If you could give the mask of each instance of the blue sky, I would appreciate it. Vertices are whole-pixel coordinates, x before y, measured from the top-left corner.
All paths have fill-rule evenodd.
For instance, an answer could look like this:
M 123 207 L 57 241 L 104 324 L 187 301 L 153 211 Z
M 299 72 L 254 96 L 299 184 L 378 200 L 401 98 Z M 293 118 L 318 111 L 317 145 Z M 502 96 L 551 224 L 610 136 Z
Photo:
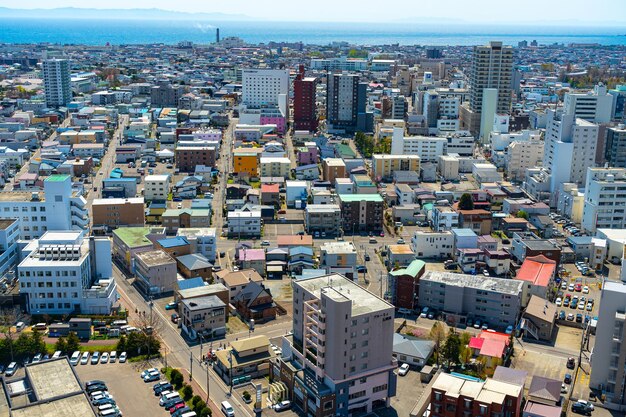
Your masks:
M 592 2 L 588 0 L 526 0 L 522 1 L 500 0 L 451 0 L 441 1 L 397 0 L 388 2 L 377 0 L 237 0 L 233 1 L 215 0 L 189 0 L 182 2 L 173 2 L 169 0 L 109 0 L 105 3 L 86 0 L 30 0 L 24 4 L 0 0 L 0 6 L 19 8 L 91 7 L 98 8 L 156 8 L 189 12 L 214 12 L 242 14 L 255 18 L 277 20 L 394 22 L 398 21 L 419 24 L 426 18 L 449 19 L 450 22 L 473 23 L 569 24 L 573 23 L 616 26 L 622 24 L 626 25 L 626 0 L 599 0 Z

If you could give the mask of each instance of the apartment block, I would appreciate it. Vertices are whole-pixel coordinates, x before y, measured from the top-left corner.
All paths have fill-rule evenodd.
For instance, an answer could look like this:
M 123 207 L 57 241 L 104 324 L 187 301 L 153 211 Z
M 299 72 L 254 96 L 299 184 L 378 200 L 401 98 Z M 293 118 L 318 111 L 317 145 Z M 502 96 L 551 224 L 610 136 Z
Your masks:
M 46 105 L 50 107 L 55 107 L 66 106 L 72 99 L 71 79 L 70 66 L 70 61 L 63 59 L 48 59 L 43 61 L 43 67 L 44 89 L 46 101 Z
M 411 240 L 411 244 L 416 257 L 422 259 L 450 259 L 454 252 L 454 234 L 450 231 L 432 232 L 416 231 Z
M 110 228 L 116 228 L 120 226 L 129 226 L 140 227 L 144 225 L 145 221 L 145 207 L 143 198 L 108 198 L 106 199 L 94 199 L 92 203 L 92 216 L 93 226 L 106 226 Z
M 226 332 L 227 305 L 215 295 L 204 296 L 181 300 L 179 309 L 180 319 L 180 326 L 192 340 L 196 340 L 200 336 L 207 339 L 224 336 Z
M 427 162 L 437 163 L 440 156 L 447 154 L 448 140 L 444 137 L 414 136 L 404 136 L 404 128 L 394 127 L 391 146 L 391 155 L 417 155 L 422 163 Z
M 230 211 L 227 216 L 228 232 L 229 236 L 261 236 L 261 211 Z
M 305 230 L 310 234 L 317 232 L 323 232 L 330 236 L 338 236 L 341 232 L 342 220 L 341 209 L 339 205 L 335 204 L 311 204 L 306 206 L 305 211 Z
M 621 168 L 626 168 L 626 128 L 622 123 L 616 127 L 607 128 L 606 133 L 605 158 L 610 167 Z
M 323 179 L 332 183 L 334 183 L 337 178 L 348 178 L 348 175 L 345 162 L 340 158 L 325 158 L 322 163 L 322 169 Z
M 397 171 L 411 171 L 420 172 L 420 159 L 419 155 L 410 154 L 404 155 L 373 154 L 372 159 L 373 174 L 375 179 L 389 180 L 393 179 L 394 173 Z
M 9 270 L 14 267 L 20 258 L 19 256 L 19 252 L 17 243 L 19 238 L 19 223 L 18 219 L 0 219 L 0 277 L 4 277 Z
M 207 146 L 190 146 L 180 147 L 180 146 L 176 148 L 175 153 L 176 167 L 182 172 L 195 172 L 196 166 L 201 165 L 208 167 L 215 167 L 216 155 L 216 148 Z
M 468 319 L 475 321 L 478 319 L 497 330 L 503 330 L 510 325 L 516 325 L 521 307 L 521 300 L 524 282 L 514 280 L 436 271 L 428 271 L 420 278 L 419 293 L 419 303 L 421 307 L 428 307 L 440 312 L 447 323 L 466 324 Z
M 304 71 L 304 67 L 300 66 L 299 71 L 294 82 L 294 91 L 293 114 L 294 130 L 304 130 L 312 132 L 317 131 L 318 119 L 316 111 L 316 89 L 318 80 L 314 77 L 305 77 Z
M 600 82 L 593 90 L 586 92 L 574 93 L 572 92 L 565 94 L 563 101 L 564 113 L 571 114 L 586 121 L 596 123 L 607 123 L 612 120 L 613 112 L 613 106 L 614 96 L 608 93 L 607 87 Z
M 20 285 L 20 295 L 24 297 L 26 310 L 32 314 L 48 314 L 52 315 L 75 314 L 110 314 L 118 298 L 116 284 L 112 274 L 111 241 L 107 238 L 84 238 L 82 231 L 48 231 L 39 239 L 31 240 L 22 251 L 22 260 L 17 268 Z
M 150 201 L 154 200 L 159 201 L 166 201 L 168 198 L 170 187 L 170 175 L 164 174 L 166 175 L 149 175 L 145 177 L 144 184 L 144 197 L 146 201 Z
M 291 161 L 289 158 L 283 157 L 260 157 L 260 177 L 272 177 L 289 178 L 290 175 Z
M 626 403 L 626 345 L 625 341 L 626 307 L 624 300 L 626 300 L 626 282 L 618 282 L 605 280 L 603 285 L 597 324 L 595 343 L 591 359 L 592 367 L 589 386 L 601 391 L 606 397 L 609 407 L 623 410 Z
M 443 231 L 450 230 L 459 227 L 459 216 L 458 212 L 453 209 L 449 206 L 435 206 L 432 211 L 432 217 L 433 229 L 438 232 Z
M 390 399 L 396 392 L 396 376 L 394 372 L 397 363 L 393 356 L 393 329 L 394 307 L 382 299 L 370 293 L 357 284 L 338 274 L 294 281 L 293 300 L 293 336 L 283 341 L 283 355 L 275 364 L 276 372 L 274 376 L 287 384 L 290 397 L 296 407 L 306 414 L 318 417 L 347 416 L 362 412 L 370 412 L 375 408 L 389 405 Z M 289 372 L 288 368 L 302 370 L 299 372 Z
M 162 250 L 152 250 L 135 254 L 135 270 L 136 280 L 140 290 L 147 296 L 153 296 L 170 294 L 177 289 L 177 265 L 175 260 L 168 254 Z
M 373 128 L 373 117 L 372 113 L 366 112 L 367 92 L 367 83 L 363 83 L 359 82 L 359 75 L 343 73 L 339 74 L 327 73 L 326 117 L 329 131 L 338 132 L 354 132 L 356 131 L 371 132 Z
M 589 232 L 594 233 L 598 228 L 603 229 L 626 229 L 626 168 L 589 168 L 587 171 L 587 178 L 585 188 L 584 202 L 582 222 L 582 229 Z
M 191 253 L 198 253 L 204 255 L 210 262 L 214 262 L 216 258 L 216 247 L 217 243 L 216 230 L 215 228 L 203 227 L 205 228 L 179 228 L 177 232 L 177 236 L 184 237 L 189 243 L 191 247 L 190 250 Z
M 343 220 L 342 224 L 344 233 L 367 231 L 378 231 L 382 229 L 383 225 L 383 215 L 384 205 L 382 197 L 378 194 L 341 194 L 338 196 Z
M 0 192 L 0 218 L 9 219 L 19 219 L 20 239 L 25 240 L 35 239 L 41 236 L 47 231 L 86 230 L 89 226 L 89 213 L 86 200 L 82 195 L 72 189 L 72 183 L 70 175 L 51 175 L 45 179 L 43 192 L 36 191 L 28 192 L 15 191 L 7 192 Z
M 353 242 L 326 242 L 320 246 L 320 268 L 326 269 L 326 273 L 339 273 L 350 279 L 356 278 L 357 253 L 357 252 Z
M 511 105 L 512 95 L 511 97 L 512 86 L 513 50 L 512 46 L 503 46 L 502 42 L 496 42 L 492 41 L 487 45 L 474 47 L 472 55 L 472 59 L 470 71 L 470 110 L 480 113 L 483 108 L 483 91 L 486 89 L 497 89 L 497 102 L 496 113 L 501 114 L 509 114 Z

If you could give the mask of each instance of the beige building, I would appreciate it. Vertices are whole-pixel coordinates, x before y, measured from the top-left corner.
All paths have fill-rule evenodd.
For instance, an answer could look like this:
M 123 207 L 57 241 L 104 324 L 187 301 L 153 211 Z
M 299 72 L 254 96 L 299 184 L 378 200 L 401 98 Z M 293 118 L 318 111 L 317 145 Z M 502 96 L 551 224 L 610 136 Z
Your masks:
M 332 236 L 339 235 L 340 233 L 342 221 L 341 210 L 338 204 L 311 204 L 306 206 L 305 211 L 305 228 L 308 234 L 312 234 L 316 232 L 323 232 Z
M 372 158 L 373 174 L 375 179 L 381 178 L 382 179 L 388 180 L 392 178 L 395 171 L 411 171 L 420 172 L 420 157 L 417 155 L 398 155 L 374 154 Z
M 161 250 L 154 250 L 138 253 L 135 255 L 135 274 L 140 288 L 145 294 L 150 295 L 165 294 L 172 293 L 177 287 L 177 265 L 175 260 L 169 255 Z
M 149 175 L 145 177 L 144 196 L 145 200 L 148 201 L 156 200 L 157 201 L 166 201 L 168 197 L 170 186 L 170 175 Z
M 193 341 L 199 337 L 207 338 L 220 337 L 225 335 L 226 331 L 226 327 L 227 305 L 215 295 L 204 296 L 181 300 L 179 310 L 181 327 Z
M 325 158 L 322 163 L 322 167 L 323 179 L 332 183 L 334 183 L 337 178 L 348 178 L 345 162 L 340 158 Z
M 284 157 L 260 157 L 260 177 L 274 177 L 289 178 L 290 171 L 291 165 L 291 159 Z
M 144 226 L 145 215 L 144 214 L 144 198 L 108 198 L 106 199 L 94 199 L 92 205 L 92 212 L 93 226 L 107 226 L 111 228 L 116 228 L 120 226 L 140 227 Z
M 507 147 L 506 154 L 506 169 L 509 180 L 522 180 L 525 178 L 527 169 L 541 165 L 544 154 L 544 142 L 540 140 L 533 140 L 531 141 L 514 141 Z
M 216 281 L 222 284 L 229 289 L 229 299 L 231 303 L 233 303 L 238 294 L 243 290 L 244 290 L 249 282 L 263 283 L 263 278 L 254 269 L 244 269 L 242 270 L 233 272 L 226 270 L 219 271 L 215 273 L 215 277 Z

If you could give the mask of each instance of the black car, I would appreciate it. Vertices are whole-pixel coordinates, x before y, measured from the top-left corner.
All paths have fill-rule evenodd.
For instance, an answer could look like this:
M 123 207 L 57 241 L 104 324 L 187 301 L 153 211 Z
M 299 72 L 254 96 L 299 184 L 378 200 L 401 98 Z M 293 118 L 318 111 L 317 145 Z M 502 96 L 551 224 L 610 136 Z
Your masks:
M 162 384 L 164 385 L 160 385 L 155 389 L 154 390 L 155 396 L 159 396 L 161 393 L 162 392 L 168 390 L 172 390 L 173 388 L 174 387 L 170 384 Z
M 577 402 L 573 403 L 571 408 L 572 412 L 579 414 L 587 415 L 591 415 L 592 414 L 592 410 L 590 406 L 586 404 Z
M 95 384 L 97 385 L 92 385 L 85 389 L 89 393 L 99 391 L 107 391 L 108 389 L 106 385 L 104 384 Z
M 100 380 L 90 380 L 85 383 L 85 387 L 88 388 L 93 385 L 105 385 L 105 382 Z
M 178 404 L 183 403 L 184 403 L 184 400 L 182 398 L 178 397 L 164 403 L 164 407 L 167 411 L 168 410 Z

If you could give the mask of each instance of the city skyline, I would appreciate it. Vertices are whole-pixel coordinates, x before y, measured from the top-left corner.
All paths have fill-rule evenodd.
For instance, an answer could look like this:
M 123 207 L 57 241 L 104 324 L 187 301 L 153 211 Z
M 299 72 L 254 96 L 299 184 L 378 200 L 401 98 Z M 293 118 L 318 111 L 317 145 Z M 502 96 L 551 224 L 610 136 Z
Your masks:
M 589 9 L 582 0 L 574 0 L 566 3 L 562 1 L 545 3 L 538 0 L 527 2 L 526 7 L 517 9 L 509 14 L 497 0 L 480 0 L 469 7 L 463 2 L 456 0 L 443 4 L 430 4 L 428 10 L 411 9 L 411 4 L 405 0 L 395 6 L 408 11 L 400 17 L 396 14 L 381 15 L 376 4 L 366 5 L 352 1 L 337 3 L 326 0 L 319 0 L 317 8 L 309 10 L 305 16 L 297 4 L 281 0 L 274 3 L 275 7 L 269 8 L 254 2 L 248 2 L 233 4 L 221 4 L 218 8 L 190 2 L 172 7 L 171 3 L 160 0 L 134 3 L 132 7 L 128 7 L 128 3 L 118 0 L 109 1 L 106 8 L 75 0 L 56 0 L 52 2 L 35 0 L 26 8 L 0 8 L 0 12 L 11 13 L 15 11 L 49 10 L 69 8 L 88 10 L 105 10 L 120 9 L 146 13 L 147 18 L 153 18 L 148 15 L 155 12 L 184 13 L 190 16 L 178 16 L 178 18 L 200 19 L 233 20 L 239 19 L 248 20 L 289 21 L 413 23 L 417 19 L 426 19 L 426 24 L 438 22 L 455 25 L 492 24 L 540 25 L 549 21 L 551 25 L 564 26 L 572 25 L 593 26 L 619 26 L 626 23 L 626 11 L 617 0 L 608 0 Z M 585 9 L 584 20 L 577 11 Z M 330 7 L 333 11 L 332 15 L 327 13 Z

